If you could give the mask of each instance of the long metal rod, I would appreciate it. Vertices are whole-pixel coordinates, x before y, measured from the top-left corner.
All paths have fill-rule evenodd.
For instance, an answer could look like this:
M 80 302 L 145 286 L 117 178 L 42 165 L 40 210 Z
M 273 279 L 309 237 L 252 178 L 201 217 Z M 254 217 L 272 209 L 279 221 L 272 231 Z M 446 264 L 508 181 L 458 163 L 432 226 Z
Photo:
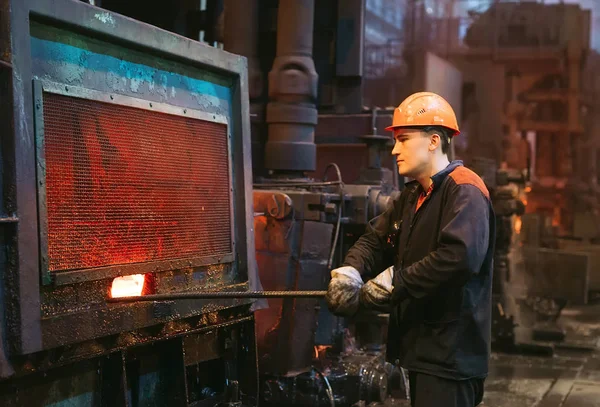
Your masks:
M 184 299 L 219 299 L 242 298 L 322 298 L 326 296 L 327 291 L 246 291 L 242 292 L 194 292 L 146 295 L 129 297 L 123 297 L 109 298 L 107 302 L 129 302 L 152 301 L 168 301 Z
M 252 184 L 254 188 L 271 188 L 278 187 L 276 188 L 291 187 L 321 187 L 339 185 L 343 183 L 340 181 L 325 181 L 323 182 L 293 182 L 285 183 L 287 182 L 271 183 L 258 183 Z

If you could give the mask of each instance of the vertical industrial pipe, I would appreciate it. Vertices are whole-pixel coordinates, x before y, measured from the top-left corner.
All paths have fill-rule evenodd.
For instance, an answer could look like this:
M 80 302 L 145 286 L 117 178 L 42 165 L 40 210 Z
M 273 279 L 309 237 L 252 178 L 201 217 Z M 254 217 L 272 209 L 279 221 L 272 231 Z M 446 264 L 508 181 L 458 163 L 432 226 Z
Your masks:
M 224 41 L 224 49 L 230 52 L 247 57 L 248 61 L 249 92 L 250 100 L 255 99 L 260 97 L 262 92 L 262 74 L 260 70 L 258 54 L 258 33 L 259 11 L 259 0 L 244 0 L 243 4 L 237 0 L 225 0 L 224 5 L 225 18 Z
M 251 121 L 252 157 L 253 167 L 256 171 L 263 166 L 264 159 L 263 132 L 264 115 L 263 86 L 263 74 L 260 67 L 258 48 L 259 4 L 259 0 L 224 0 L 224 24 L 225 28 L 223 34 L 225 50 L 246 57 L 248 61 L 248 81 Z
M 314 171 L 316 167 L 316 146 L 314 142 L 314 131 L 317 121 L 316 99 L 318 78 L 312 57 L 314 14 L 314 0 L 279 0 L 276 56 L 268 78 L 269 84 L 269 99 L 267 110 L 268 139 L 265 148 L 265 167 L 275 173 L 302 177 L 305 171 Z

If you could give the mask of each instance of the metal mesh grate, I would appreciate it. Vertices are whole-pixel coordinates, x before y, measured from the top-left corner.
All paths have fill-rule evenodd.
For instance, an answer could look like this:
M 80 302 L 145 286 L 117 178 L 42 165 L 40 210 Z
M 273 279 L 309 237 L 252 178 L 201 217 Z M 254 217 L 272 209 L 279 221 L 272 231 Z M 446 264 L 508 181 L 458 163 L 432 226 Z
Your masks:
M 46 173 L 46 194 L 48 225 L 48 263 L 50 272 L 143 262 L 222 255 L 232 251 L 228 146 L 226 125 L 125 106 L 48 93 L 44 93 L 43 103 Z

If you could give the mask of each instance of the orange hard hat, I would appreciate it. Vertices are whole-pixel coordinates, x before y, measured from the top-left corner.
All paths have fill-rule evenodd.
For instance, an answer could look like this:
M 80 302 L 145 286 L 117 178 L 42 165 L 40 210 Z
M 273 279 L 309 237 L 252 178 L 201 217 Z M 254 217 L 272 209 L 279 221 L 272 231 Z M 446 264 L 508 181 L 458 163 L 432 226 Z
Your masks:
M 449 129 L 451 132 L 450 137 L 457 136 L 460 132 L 458 125 L 456 116 L 450 104 L 443 97 L 431 92 L 419 92 L 411 95 L 404 100 L 394 111 L 392 125 L 386 128 L 387 132 L 396 128 L 405 127 L 440 126 Z

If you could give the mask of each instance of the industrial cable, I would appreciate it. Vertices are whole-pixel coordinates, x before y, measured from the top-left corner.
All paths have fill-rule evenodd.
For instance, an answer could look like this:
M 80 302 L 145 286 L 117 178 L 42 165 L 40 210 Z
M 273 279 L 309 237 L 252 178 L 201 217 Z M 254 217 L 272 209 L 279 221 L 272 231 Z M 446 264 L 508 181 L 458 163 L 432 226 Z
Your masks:
M 338 178 L 338 181 L 340 193 L 340 202 L 338 206 L 338 216 L 336 224 L 336 229 L 334 235 L 334 240 L 331 249 L 328 262 L 328 269 L 331 269 L 333 264 L 333 259 L 334 257 L 341 226 L 342 211 L 344 198 L 344 193 L 343 182 L 341 172 L 339 166 L 335 163 L 329 163 L 324 172 L 323 178 L 326 183 L 326 179 L 327 171 L 332 167 L 336 170 L 336 174 Z
M 152 294 L 135 296 L 108 298 L 107 302 L 130 302 L 153 301 L 168 301 L 186 299 L 202 299 L 255 298 L 321 298 L 325 297 L 327 291 L 310 291 L 246 291 L 196 292 L 187 292 L 163 294 Z
M 335 407 L 335 399 L 333 393 L 333 391 L 328 379 L 327 378 L 320 370 L 313 366 L 312 369 L 321 376 L 327 388 L 326 393 L 329 399 L 330 403 L 330 407 Z

